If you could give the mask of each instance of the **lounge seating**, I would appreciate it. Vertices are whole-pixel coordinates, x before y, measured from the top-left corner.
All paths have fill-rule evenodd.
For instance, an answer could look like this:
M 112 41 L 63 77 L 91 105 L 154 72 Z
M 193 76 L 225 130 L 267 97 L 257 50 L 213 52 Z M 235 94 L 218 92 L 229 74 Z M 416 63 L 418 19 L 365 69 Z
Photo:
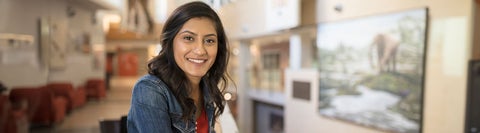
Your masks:
M 98 100 L 100 100 L 102 98 L 106 97 L 106 93 L 105 84 L 103 79 L 91 79 L 87 80 L 85 87 L 87 93 L 87 97 L 90 98 L 94 98 Z
M 74 99 L 73 103 L 75 107 L 79 107 L 85 105 L 87 97 L 86 90 L 84 86 L 78 86 L 74 91 L 75 95 L 74 94 L 75 98 L 75 101 Z
M 7 133 L 28 132 L 29 126 L 27 110 L 27 107 L 26 103 L 22 102 L 18 103 L 12 103 L 9 99 L 8 95 L 1 95 L 0 93 L 0 132 Z
M 81 106 L 85 103 L 86 97 L 85 91 L 83 87 L 78 87 L 76 90 L 71 83 L 61 82 L 53 82 L 55 83 L 50 83 L 48 84 L 48 88 L 52 90 L 56 96 L 62 96 L 66 98 L 67 98 L 68 103 L 67 104 L 67 112 L 71 112 L 72 110 L 77 108 Z
M 74 96 L 74 92 L 73 87 L 71 83 L 50 83 L 46 86 L 50 89 L 51 89 L 55 96 L 62 96 L 66 98 L 67 102 L 67 112 L 69 112 L 73 110 L 74 108 L 73 102 L 75 98 Z
M 67 99 L 62 96 L 55 96 L 53 91 L 46 86 L 39 87 L 15 87 L 11 90 L 10 95 L 10 99 L 12 102 L 26 100 L 28 104 L 28 109 L 29 119 L 32 125 L 34 124 L 43 125 L 52 125 L 63 120 L 65 116 L 67 108 Z

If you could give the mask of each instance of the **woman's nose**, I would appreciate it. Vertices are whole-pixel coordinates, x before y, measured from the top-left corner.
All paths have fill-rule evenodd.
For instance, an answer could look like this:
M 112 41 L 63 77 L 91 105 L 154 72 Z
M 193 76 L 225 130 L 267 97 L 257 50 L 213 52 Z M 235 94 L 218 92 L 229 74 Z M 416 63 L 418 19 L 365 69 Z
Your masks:
M 197 42 L 193 50 L 193 54 L 194 53 L 198 55 L 205 55 L 206 54 L 206 50 L 203 44 L 203 42 Z

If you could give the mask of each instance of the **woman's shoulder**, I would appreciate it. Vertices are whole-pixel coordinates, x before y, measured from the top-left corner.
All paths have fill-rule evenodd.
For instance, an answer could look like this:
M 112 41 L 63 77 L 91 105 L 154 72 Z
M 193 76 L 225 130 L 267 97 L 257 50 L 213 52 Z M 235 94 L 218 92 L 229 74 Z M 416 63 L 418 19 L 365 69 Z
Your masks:
M 169 91 L 167 85 L 161 80 L 155 76 L 153 75 L 146 75 L 142 77 L 141 77 L 134 86 L 133 88 L 132 97 L 132 101 L 139 103 L 148 104 L 152 106 L 158 106 L 155 104 L 153 104 L 157 101 L 163 101 L 160 99 L 166 100 L 170 98 L 168 91 Z
M 135 93 L 154 93 L 167 94 L 168 90 L 169 91 L 168 87 L 162 80 L 157 77 L 149 74 L 142 77 L 138 80 L 134 86 L 133 91 Z
M 147 81 L 151 82 L 160 83 L 160 81 L 163 85 L 163 81 L 156 76 L 154 75 L 148 74 L 143 76 L 137 81 Z
M 160 79 L 157 77 L 153 75 L 147 74 L 140 78 L 135 85 L 134 88 L 141 87 L 150 87 L 159 88 L 163 90 L 163 89 L 167 89 L 167 85 Z

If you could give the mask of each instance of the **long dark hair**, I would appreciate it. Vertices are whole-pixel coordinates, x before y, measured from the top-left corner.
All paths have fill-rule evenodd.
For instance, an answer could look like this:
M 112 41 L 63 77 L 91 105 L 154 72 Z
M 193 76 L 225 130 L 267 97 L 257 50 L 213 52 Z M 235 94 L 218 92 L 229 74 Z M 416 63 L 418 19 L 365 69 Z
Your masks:
M 214 63 L 212 66 L 202 78 L 204 85 L 208 87 L 209 99 L 212 99 L 215 107 L 214 120 L 221 114 L 222 114 L 225 106 L 225 100 L 223 96 L 223 92 L 226 88 L 230 79 L 230 78 L 226 72 L 227 65 L 229 60 L 228 41 L 226 36 L 220 19 L 214 10 L 206 4 L 202 2 L 192 2 L 183 5 L 174 10 L 174 11 L 165 23 L 162 31 L 161 40 L 162 49 L 157 56 L 152 59 L 148 64 L 148 70 L 149 74 L 154 75 L 166 83 L 175 96 L 177 100 L 180 104 L 183 110 L 182 119 L 188 120 L 194 116 L 194 111 L 196 107 L 192 98 L 189 97 L 189 92 L 191 92 L 190 82 L 183 71 L 179 67 L 176 63 L 174 58 L 173 43 L 175 36 L 186 22 L 191 19 L 201 17 L 207 18 L 213 21 L 217 33 L 218 45 L 217 55 Z

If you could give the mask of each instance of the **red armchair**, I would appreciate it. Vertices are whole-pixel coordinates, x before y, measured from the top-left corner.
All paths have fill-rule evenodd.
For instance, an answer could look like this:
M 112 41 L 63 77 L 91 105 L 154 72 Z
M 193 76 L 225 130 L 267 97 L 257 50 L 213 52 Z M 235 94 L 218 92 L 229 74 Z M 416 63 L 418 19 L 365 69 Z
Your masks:
M 62 96 L 66 98 L 67 102 L 67 112 L 69 112 L 71 111 L 75 108 L 73 102 L 75 98 L 74 94 L 73 85 L 70 83 L 50 83 L 46 86 L 50 89 L 51 89 L 55 96 Z
M 17 103 L 13 103 L 9 100 L 8 95 L 1 95 L 0 93 L 0 132 L 7 133 L 28 132 L 29 126 L 27 110 L 27 105 L 23 103 L 25 102 Z
M 69 112 L 73 110 L 74 109 L 79 107 L 85 103 L 86 97 L 85 91 L 83 87 L 80 87 L 76 89 L 74 89 L 72 84 L 70 83 L 62 83 L 59 82 L 55 83 L 50 83 L 48 86 L 49 89 L 53 89 L 52 90 L 56 96 L 61 96 L 66 97 L 68 102 L 67 105 L 67 112 Z
M 78 107 L 84 105 L 86 102 L 86 98 L 87 96 L 86 91 L 84 86 L 79 86 L 75 91 L 74 89 L 75 96 L 74 105 L 76 105 Z
M 11 123 L 12 118 L 11 111 L 11 105 L 9 101 L 7 96 L 3 95 L 0 95 L 0 132 L 11 133 L 17 132 L 16 130 L 16 126 L 12 121 Z
M 86 86 L 87 97 L 96 98 L 98 100 L 102 98 L 106 97 L 106 93 L 105 84 L 103 79 L 90 79 L 88 80 L 87 80 L 86 84 L 85 88 Z
M 58 122 L 62 121 L 65 117 L 67 106 L 67 101 L 65 97 L 59 96 L 55 96 L 53 91 L 46 86 L 39 87 L 15 87 L 11 90 L 10 95 L 10 101 L 16 101 L 27 100 L 28 105 L 28 109 L 29 119 L 32 124 L 51 125 Z

